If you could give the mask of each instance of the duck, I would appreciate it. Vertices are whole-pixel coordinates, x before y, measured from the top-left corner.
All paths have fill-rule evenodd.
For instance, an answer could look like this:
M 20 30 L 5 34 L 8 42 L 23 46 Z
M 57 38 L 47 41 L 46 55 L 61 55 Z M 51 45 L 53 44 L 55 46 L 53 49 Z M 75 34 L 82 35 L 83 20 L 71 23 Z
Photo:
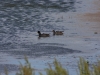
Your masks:
M 39 35 L 39 37 L 49 37 L 50 35 L 51 34 L 42 33 L 42 35 L 40 31 L 37 31 L 37 32 Z
M 63 35 L 63 31 L 57 31 L 53 30 L 52 33 L 53 31 L 53 35 Z

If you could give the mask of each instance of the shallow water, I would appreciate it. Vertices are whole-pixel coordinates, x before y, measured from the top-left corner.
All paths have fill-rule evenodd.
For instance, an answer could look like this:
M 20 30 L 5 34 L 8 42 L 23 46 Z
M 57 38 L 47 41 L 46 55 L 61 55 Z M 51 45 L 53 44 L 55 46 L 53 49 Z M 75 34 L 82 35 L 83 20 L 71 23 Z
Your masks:
M 15 55 L 22 53 L 21 54 L 21 55 L 25 55 L 23 53 L 25 49 L 26 54 L 30 49 L 30 52 L 29 51 L 28 55 L 32 55 L 30 54 L 31 50 L 34 51 L 32 52 L 37 51 L 36 50 L 39 45 L 34 45 L 37 43 L 39 43 L 37 37 L 38 39 L 38 34 L 36 33 L 38 30 L 46 32 L 50 32 L 51 34 L 52 36 L 52 32 L 51 32 L 53 29 L 56 30 L 66 30 L 68 29 L 61 25 L 59 25 L 59 23 L 63 23 L 63 16 L 60 16 L 61 13 L 74 12 L 75 12 L 76 8 L 75 7 L 76 0 L 54 0 L 56 1 L 48 0 L 43 0 L 41 1 L 37 0 L 21 1 L 17 0 L 11 1 L 12 0 L 9 0 L 5 1 L 1 1 L 0 8 L 0 26 L 0 51 L 2 52 L 9 53 L 13 54 L 13 50 L 16 54 Z M 49 46 L 47 46 L 46 45 L 46 49 L 49 49 Z M 57 49 L 59 49 L 56 47 L 52 50 Z M 50 46 L 51 47 L 53 48 L 53 46 Z M 62 46 L 61 49 L 63 48 Z M 29 41 L 30 40 L 32 41 Z M 16 53 L 17 52 L 19 53 Z
M 92 0 L 87 1 L 77 0 L 27 0 L 23 1 L 17 0 L 12 1 L 10 0 L 6 0 L 4 1 L 0 1 L 0 61 L 1 65 L 0 66 L 2 67 L 2 64 L 6 66 L 10 71 L 19 69 L 18 68 L 18 62 L 19 60 L 23 62 L 24 55 L 28 56 L 32 63 L 33 61 L 35 65 L 36 66 L 32 66 L 38 69 L 42 69 L 48 66 L 46 65 L 45 65 L 47 58 L 44 57 L 46 56 L 50 57 L 51 59 L 49 60 L 49 57 L 47 63 L 48 62 L 51 63 L 54 57 L 60 55 L 67 55 L 77 53 L 84 53 L 98 51 L 100 48 L 100 40 L 99 38 L 100 34 L 94 34 L 94 32 L 91 27 L 92 24 L 94 27 L 95 22 L 89 22 L 81 21 L 81 19 L 78 19 L 78 15 L 82 13 L 90 12 L 91 11 L 87 9 L 91 8 L 91 4 L 89 4 Z M 38 38 L 37 30 L 38 31 L 39 30 L 43 33 L 49 33 L 50 35 L 50 37 L 46 38 Z M 52 34 L 52 30 L 59 30 L 64 31 L 64 35 L 60 36 L 53 36 Z M 3 71 L 3 69 L 4 68 L 0 68 L 1 71 Z M 95 26 L 94 29 L 96 30 Z M 42 61 L 43 63 L 39 62 Z M 33 59 L 30 58 L 35 58 Z M 42 67 L 41 65 L 42 63 Z

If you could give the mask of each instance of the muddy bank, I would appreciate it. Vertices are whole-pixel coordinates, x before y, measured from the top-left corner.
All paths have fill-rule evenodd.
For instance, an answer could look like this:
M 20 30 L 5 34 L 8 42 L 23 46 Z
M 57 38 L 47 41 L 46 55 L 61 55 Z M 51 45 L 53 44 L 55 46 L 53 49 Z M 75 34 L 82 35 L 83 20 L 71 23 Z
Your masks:
M 90 28 L 91 31 L 94 31 L 94 34 L 96 32 L 100 34 L 100 1 L 98 0 L 94 0 L 96 1 L 92 1 L 92 5 L 89 10 L 92 10 L 92 12 L 81 13 L 83 14 L 80 13 L 78 16 L 82 21 L 87 23 L 87 24 Z M 90 26 L 89 24 L 90 22 Z
M 95 12 L 97 13 L 87 13 L 83 15 L 86 21 L 96 22 L 100 22 L 100 12 Z

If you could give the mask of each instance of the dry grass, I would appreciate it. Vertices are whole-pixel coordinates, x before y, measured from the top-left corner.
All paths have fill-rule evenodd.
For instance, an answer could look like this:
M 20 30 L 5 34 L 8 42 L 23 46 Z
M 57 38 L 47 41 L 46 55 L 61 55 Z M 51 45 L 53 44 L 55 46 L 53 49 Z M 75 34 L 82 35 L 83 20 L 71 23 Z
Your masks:
M 78 65 L 79 67 L 79 72 L 80 74 L 78 75 L 100 75 L 100 62 L 99 60 L 95 66 L 95 64 L 91 65 L 93 66 L 92 70 L 90 70 L 89 63 L 90 62 L 88 62 L 82 58 L 81 57 Z
M 78 65 L 79 69 L 79 71 L 80 75 L 92 75 L 90 74 L 91 72 L 89 68 L 89 64 L 88 66 L 89 62 L 88 62 L 82 58 L 81 57 Z
M 18 75 L 35 75 L 34 70 L 31 66 L 31 65 L 28 60 L 26 56 L 25 58 L 25 63 L 26 61 L 25 65 L 22 65 L 20 62 L 20 68 L 19 73 L 15 74 Z
M 79 69 L 79 74 L 76 75 L 100 75 L 100 61 L 97 61 L 99 62 L 95 65 L 94 63 L 93 66 L 92 70 L 90 70 L 89 63 L 90 62 L 87 62 L 84 58 L 80 58 L 78 65 Z M 52 67 L 49 63 L 49 68 L 47 68 L 45 69 L 46 73 L 46 75 L 69 75 L 68 71 L 62 67 L 62 65 L 55 59 L 53 63 L 53 65 Z M 25 63 L 23 66 L 20 62 L 20 68 L 18 73 L 15 74 L 17 75 L 35 75 L 35 72 L 33 68 L 32 68 L 30 63 L 29 62 L 27 57 L 25 57 Z M 5 71 L 5 75 L 8 75 L 8 72 L 6 68 Z M 42 75 L 44 74 L 40 73 L 38 74 Z
M 97 65 L 93 65 L 93 71 L 94 69 L 93 74 L 94 75 L 100 75 L 100 61 L 98 61 Z
M 54 64 L 54 69 L 52 68 L 50 64 L 49 63 L 49 68 L 46 69 L 46 74 L 49 75 L 70 75 L 67 73 L 69 72 L 65 70 L 67 69 L 64 69 L 60 63 L 55 59 Z

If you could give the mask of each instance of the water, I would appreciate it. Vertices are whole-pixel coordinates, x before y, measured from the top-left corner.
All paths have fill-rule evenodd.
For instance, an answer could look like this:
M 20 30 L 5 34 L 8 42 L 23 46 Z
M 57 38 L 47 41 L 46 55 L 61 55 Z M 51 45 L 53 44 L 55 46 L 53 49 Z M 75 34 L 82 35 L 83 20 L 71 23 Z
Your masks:
M 12 68 L 16 68 L 16 64 L 13 63 L 13 61 L 15 61 L 15 58 L 19 59 L 23 58 L 24 55 L 31 56 L 29 57 L 36 56 L 34 57 L 46 56 L 55 54 L 59 55 L 58 54 L 72 53 L 75 52 L 75 50 L 74 50 L 67 48 L 63 48 L 64 44 L 60 44 L 55 42 L 42 42 L 40 41 L 44 41 L 48 40 L 48 38 L 44 40 L 45 39 L 40 40 L 39 41 L 37 31 L 39 30 L 43 32 L 51 32 L 53 29 L 58 30 L 66 30 L 68 29 L 63 26 L 59 24 L 65 20 L 63 20 L 63 16 L 60 16 L 60 14 L 70 12 L 75 12 L 76 10 L 75 6 L 76 0 L 12 0 L 0 0 L 0 52 L 2 55 L 0 56 L 4 57 L 0 59 L 0 60 L 3 65 L 7 66 L 8 69 Z M 12 64 L 9 65 L 9 64 L 5 62 L 6 60 L 12 63 Z M 76 49 L 76 53 L 77 52 L 80 52 L 78 51 Z M 12 59 L 11 61 L 7 59 Z M 1 69 L 1 71 L 4 69 L 2 68 Z M 1 64 L 1 68 L 2 67 L 2 64 Z M 12 65 L 14 64 L 15 66 Z M 14 59 L 13 58 L 14 56 Z
M 49 14 L 57 14 L 62 12 L 75 11 L 74 4 L 75 4 L 75 0 L 70 0 L 66 1 L 62 0 L 53 1 L 47 0 L 40 1 L 36 0 L 32 1 L 34 0 L 26 1 L 20 1 L 18 0 L 12 1 L 8 0 L 10 1 L 1 1 L 0 8 L 0 16 L 1 14 L 0 18 L 1 18 L 0 20 L 1 24 L 0 31 L 1 29 L 0 33 L 1 32 L 5 33 L 6 32 L 10 34 L 14 34 L 19 30 L 34 31 L 48 29 L 48 30 L 55 29 L 60 29 L 60 27 L 58 28 L 55 27 L 56 24 L 55 23 L 56 21 L 54 17 Z M 53 25 L 51 24 L 53 21 Z
M 84 26 L 79 28 L 78 24 L 80 24 L 79 20 L 78 20 L 74 17 L 73 17 L 75 13 L 80 12 L 85 12 L 86 8 L 82 11 L 79 10 L 83 7 L 87 7 L 85 6 L 88 5 L 89 1 L 75 0 L 12 0 L 1 0 L 0 3 L 0 68 L 0 72 L 3 71 L 2 65 L 4 65 L 8 67 L 6 68 L 10 71 L 14 70 L 14 71 L 18 69 L 18 64 L 20 64 L 16 61 L 19 60 L 23 63 L 23 59 L 24 55 L 27 55 L 32 62 L 34 61 L 35 67 L 36 68 L 38 69 L 48 67 L 43 65 L 45 65 L 46 61 L 43 60 L 46 58 L 38 59 L 39 58 L 37 57 L 48 56 L 63 55 L 75 53 L 82 53 L 81 49 L 88 50 L 93 49 L 95 44 L 97 45 L 94 47 L 100 47 L 97 42 L 93 41 L 95 39 L 91 39 L 86 37 L 85 38 L 82 36 L 88 36 L 92 35 L 92 33 L 84 32 L 88 30 L 84 30 Z M 38 38 L 38 36 L 37 31 L 39 30 L 42 32 L 49 33 L 51 37 L 47 38 Z M 51 31 L 53 30 L 60 30 L 64 31 L 64 35 L 62 36 L 53 36 Z M 37 58 L 37 59 L 32 60 L 31 58 Z M 50 61 L 52 61 L 48 59 L 48 63 Z M 88 23 L 87 25 L 91 24 L 92 23 Z M 83 2 L 87 2 L 83 4 L 82 5 Z M 40 67 L 41 65 L 42 63 L 42 67 Z M 39 62 L 42 61 L 43 63 Z
M 21 39 L 24 39 L 25 42 L 25 38 L 30 38 L 28 37 L 23 37 L 24 35 L 22 34 L 29 35 L 33 33 L 31 32 L 37 32 L 38 30 L 42 31 L 46 31 L 46 32 L 54 30 L 52 29 L 59 30 L 65 30 L 68 28 L 63 28 L 65 27 L 61 25 L 57 26 L 58 24 L 63 22 L 63 17 L 59 17 L 57 18 L 54 16 L 52 15 L 57 15 L 57 16 L 61 13 L 74 12 L 76 11 L 75 6 L 76 0 L 26 0 L 22 1 L 18 0 L 7 0 L 3 1 L 0 1 L 0 50 L 5 50 L 9 51 L 7 50 L 19 49 L 17 48 L 22 49 L 20 48 L 24 43 L 21 42 Z M 36 36 L 38 34 L 32 34 Z M 26 46 L 25 44 L 24 48 Z M 22 37 L 20 36 L 23 35 Z M 22 47 L 23 49 L 23 46 Z

